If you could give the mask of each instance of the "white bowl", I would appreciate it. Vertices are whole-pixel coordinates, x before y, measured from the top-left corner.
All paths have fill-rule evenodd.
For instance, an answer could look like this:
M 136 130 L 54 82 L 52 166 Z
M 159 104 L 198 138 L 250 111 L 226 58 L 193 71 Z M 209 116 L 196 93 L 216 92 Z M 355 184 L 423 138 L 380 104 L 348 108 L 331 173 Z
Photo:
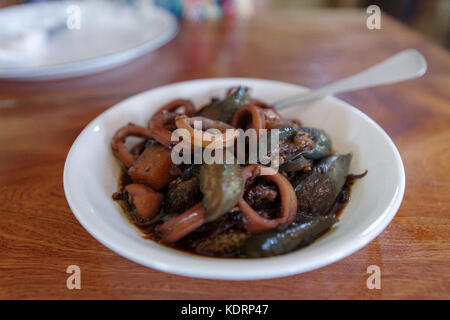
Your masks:
M 377 124 L 361 111 L 342 101 L 331 97 L 286 110 L 283 116 L 300 119 L 305 125 L 324 129 L 331 136 L 334 150 L 340 153 L 352 152 L 351 173 L 361 173 L 367 169 L 369 173 L 353 186 L 350 200 L 340 217 L 340 221 L 326 234 L 307 247 L 281 256 L 255 259 L 228 259 L 203 257 L 181 252 L 143 238 L 143 234 L 126 218 L 121 208 L 110 196 L 117 190 L 120 171 L 119 163 L 111 153 L 110 142 L 115 130 L 129 122 L 146 125 L 148 119 L 159 107 L 176 98 L 190 98 L 198 106 L 207 102 L 213 96 L 223 96 L 227 88 L 241 84 L 250 87 L 254 97 L 270 102 L 306 91 L 302 86 L 268 80 L 239 78 L 218 78 L 181 82 L 150 90 L 130 98 L 110 108 L 95 119 L 83 130 L 74 143 L 67 157 L 64 170 L 64 188 L 67 200 L 75 216 L 91 235 L 113 251 L 140 264 L 163 271 L 191 277 L 242 280 L 272 278 L 305 272 L 330 264 L 351 254 L 364 246 L 376 237 L 389 223 L 397 212 L 403 198 L 405 183 L 404 169 L 400 155 L 391 139 Z

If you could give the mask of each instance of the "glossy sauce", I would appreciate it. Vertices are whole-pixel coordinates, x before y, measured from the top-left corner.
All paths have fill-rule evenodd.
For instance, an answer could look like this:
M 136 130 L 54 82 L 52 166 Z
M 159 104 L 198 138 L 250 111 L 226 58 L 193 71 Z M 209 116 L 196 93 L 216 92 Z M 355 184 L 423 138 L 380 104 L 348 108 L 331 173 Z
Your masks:
M 351 190 L 356 180 L 360 179 L 366 175 L 367 171 L 362 174 L 358 175 L 349 174 L 341 192 L 338 196 L 338 198 L 335 204 L 328 214 L 329 215 L 334 215 L 338 218 L 342 213 L 350 199 Z M 216 255 L 211 255 L 201 254 L 195 251 L 191 245 L 191 241 L 201 237 L 200 235 L 193 233 L 173 244 L 163 244 L 166 246 L 180 251 L 198 256 L 208 256 L 220 258 L 240 258 L 239 254 L 235 253 Z M 119 202 L 128 221 L 138 228 L 143 234 L 143 238 L 154 241 L 159 242 L 159 238 L 154 229 L 155 229 L 156 224 L 148 226 L 140 226 L 136 224 L 130 206 L 124 201 L 117 201 Z M 123 168 L 119 181 L 118 189 L 120 193 L 124 192 L 125 187 L 133 181 Z M 319 239 L 321 237 L 329 231 L 329 229 L 318 237 Z M 164 193 L 165 189 L 161 191 Z

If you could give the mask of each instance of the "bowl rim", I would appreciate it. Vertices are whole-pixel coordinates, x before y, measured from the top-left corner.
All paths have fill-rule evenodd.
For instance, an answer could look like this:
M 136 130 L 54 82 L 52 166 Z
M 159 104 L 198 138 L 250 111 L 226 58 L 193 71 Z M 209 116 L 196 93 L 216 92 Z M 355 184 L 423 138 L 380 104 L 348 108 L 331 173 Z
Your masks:
M 403 163 L 399 152 L 389 135 L 373 120 L 360 110 L 346 102 L 334 97 L 325 97 L 331 102 L 341 104 L 369 122 L 384 139 L 393 153 L 398 174 L 397 178 L 399 182 L 396 193 L 390 203 L 379 216 L 383 217 L 371 223 L 363 238 L 358 241 L 348 242 L 341 250 L 337 250 L 326 257 L 319 257 L 315 263 L 309 262 L 297 266 L 293 264 L 283 265 L 288 260 L 295 260 L 293 256 L 296 252 L 274 257 L 250 259 L 241 258 L 237 259 L 204 257 L 183 252 L 180 259 L 179 251 L 164 246 L 167 252 L 169 260 L 181 260 L 187 263 L 168 263 L 164 261 L 150 261 L 120 245 L 117 239 L 100 230 L 95 229 L 81 212 L 83 211 L 73 198 L 71 192 L 68 180 L 75 149 L 79 146 L 83 136 L 87 135 L 100 119 L 117 108 L 135 98 L 148 94 L 152 91 L 193 83 L 210 82 L 263 82 L 282 85 L 286 85 L 308 90 L 307 88 L 297 84 L 267 79 L 236 77 L 218 77 L 216 78 L 206 78 L 182 81 L 156 87 L 131 96 L 115 104 L 104 111 L 87 124 L 73 143 L 67 155 L 64 167 L 63 178 L 63 185 L 66 199 L 72 212 L 80 223 L 95 239 L 114 252 L 141 265 L 169 273 L 196 278 L 228 280 L 253 280 L 277 278 L 306 272 L 326 266 L 346 257 L 359 250 L 378 236 L 388 225 L 397 213 L 403 199 L 405 188 L 405 175 Z M 242 274 L 231 270 L 233 268 L 243 268 L 250 269 Z M 263 272 L 256 268 L 266 264 Z M 197 269 L 191 267 L 204 264 L 203 268 Z M 175 252 L 178 254 L 173 257 L 169 256 Z M 250 272 L 251 266 L 255 268 Z M 188 262 L 192 262 L 190 268 Z M 292 259 L 287 259 L 290 255 Z

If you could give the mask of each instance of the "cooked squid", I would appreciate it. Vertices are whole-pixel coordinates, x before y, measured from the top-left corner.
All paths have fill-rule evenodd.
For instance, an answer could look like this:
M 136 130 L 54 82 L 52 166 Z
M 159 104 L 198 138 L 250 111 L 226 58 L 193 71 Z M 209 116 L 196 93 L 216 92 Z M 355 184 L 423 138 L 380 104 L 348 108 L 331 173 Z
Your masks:
M 113 199 L 121 203 L 137 226 L 151 239 L 169 247 L 205 256 L 224 257 L 257 258 L 286 254 L 310 244 L 336 224 L 340 212 L 349 198 L 351 181 L 361 177 L 349 174 L 351 155 L 333 153 L 331 139 L 323 129 L 306 127 L 296 120 L 285 119 L 269 104 L 250 96 L 250 89 L 243 86 L 228 89 L 223 99 L 213 97 L 207 105 L 197 109 L 190 100 L 176 99 L 162 106 L 148 121 L 147 127 L 130 123 L 118 129 L 111 141 L 112 152 L 122 166 L 123 170 L 118 192 L 114 193 Z M 243 139 L 245 153 L 243 157 L 238 156 L 239 149 L 234 144 L 242 138 L 241 133 L 254 128 L 257 145 L 254 150 L 249 147 L 251 139 Z M 225 151 L 232 156 L 233 163 L 204 162 L 192 164 L 197 152 L 207 152 L 215 159 L 225 160 Z M 263 146 L 267 146 L 263 159 L 279 156 L 278 168 L 257 158 L 256 163 L 252 160 L 255 153 L 263 153 Z M 172 157 L 175 151 L 189 161 L 175 164 Z M 128 136 L 140 139 L 134 146 L 127 142 Z M 276 145 L 269 136 L 276 131 L 278 140 Z M 171 141 L 176 129 L 181 139 L 177 141 Z M 186 148 L 178 149 L 177 143 L 184 143 Z M 203 128 L 195 127 L 200 122 Z

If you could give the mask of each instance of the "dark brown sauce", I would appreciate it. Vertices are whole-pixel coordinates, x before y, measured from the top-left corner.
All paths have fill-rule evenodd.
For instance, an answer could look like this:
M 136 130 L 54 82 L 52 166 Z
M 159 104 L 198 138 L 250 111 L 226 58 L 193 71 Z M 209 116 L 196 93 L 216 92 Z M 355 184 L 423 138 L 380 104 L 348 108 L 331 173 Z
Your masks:
M 358 175 L 350 174 L 347 176 L 346 181 L 340 194 L 339 195 L 337 200 L 333 208 L 330 213 L 335 215 L 337 218 L 341 215 L 343 211 L 350 199 L 351 191 L 353 185 L 354 185 L 355 181 L 362 178 L 366 175 L 368 171 L 367 170 L 363 173 Z
M 329 215 L 333 215 L 337 218 L 341 215 L 350 199 L 351 190 L 356 180 L 363 178 L 367 173 L 367 169 L 364 173 L 357 175 L 349 174 L 335 204 L 328 214 Z M 190 243 L 198 238 L 202 237 L 202 234 L 197 234 L 193 233 L 173 244 L 164 244 L 165 246 L 179 251 L 197 256 L 208 256 L 218 258 L 224 258 L 228 259 L 233 258 L 241 258 L 240 254 L 236 253 L 216 255 L 201 254 L 195 251 Z M 155 225 L 147 226 L 139 226 L 135 221 L 130 207 L 126 201 L 118 201 L 122 209 L 124 214 L 128 221 L 136 227 L 143 233 L 142 238 L 150 240 L 160 243 L 157 235 L 155 231 Z M 118 189 L 120 193 L 124 192 L 125 187 L 133 182 L 131 178 L 127 173 L 127 171 L 123 167 L 119 180 Z M 322 233 L 316 240 L 321 237 L 329 231 L 329 229 Z

